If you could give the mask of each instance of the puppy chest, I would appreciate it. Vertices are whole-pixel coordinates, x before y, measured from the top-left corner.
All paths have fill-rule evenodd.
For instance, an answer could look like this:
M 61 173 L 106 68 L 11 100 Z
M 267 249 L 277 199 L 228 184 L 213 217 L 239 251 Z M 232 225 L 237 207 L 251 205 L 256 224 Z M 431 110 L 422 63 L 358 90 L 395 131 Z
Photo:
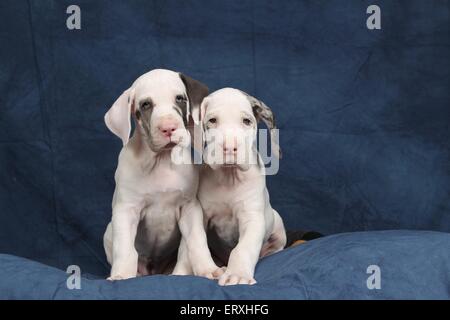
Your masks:
M 149 194 L 153 195 L 157 194 L 158 197 L 163 196 L 163 194 L 180 192 L 184 194 L 188 193 L 192 193 L 192 187 L 194 184 L 194 180 L 188 171 L 182 174 L 178 172 L 169 168 L 159 168 L 156 170 L 143 181 L 143 185 Z
M 177 222 L 177 212 L 178 208 L 172 207 L 171 208 L 167 207 L 163 208 L 158 206 L 153 206 L 143 209 L 142 218 L 139 224 L 137 237 L 144 247 L 146 248 L 148 256 L 155 258 L 164 254 L 165 251 L 177 246 L 180 238 L 180 233 Z
M 228 246 L 233 246 L 237 243 L 239 236 L 239 228 L 238 221 L 236 217 L 228 206 L 224 205 L 218 205 L 213 208 L 210 207 L 206 214 L 208 219 L 208 230 L 213 232 L 218 236 L 219 240 Z
M 200 184 L 198 194 L 199 199 L 202 203 L 214 203 L 215 206 L 220 206 L 231 207 L 236 205 L 240 202 L 245 201 L 253 194 L 254 188 L 244 183 L 232 185 L 221 184 L 221 183 L 213 179 L 209 179 L 205 178 Z

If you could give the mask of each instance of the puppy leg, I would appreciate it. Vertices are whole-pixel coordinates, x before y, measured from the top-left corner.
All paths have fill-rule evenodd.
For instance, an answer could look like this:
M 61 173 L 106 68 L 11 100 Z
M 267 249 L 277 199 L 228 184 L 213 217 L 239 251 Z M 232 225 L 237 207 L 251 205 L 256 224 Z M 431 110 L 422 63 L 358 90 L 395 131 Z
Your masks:
M 178 251 L 177 262 L 174 269 L 172 273 L 174 275 L 192 275 L 193 271 L 191 265 L 188 254 L 188 249 L 185 241 L 183 237 L 180 242 L 180 245 Z
M 223 269 L 218 267 L 214 262 L 208 247 L 206 233 L 203 221 L 203 211 L 198 200 L 195 198 L 182 207 L 181 214 L 179 221 L 179 227 L 186 245 L 188 258 L 191 264 L 194 275 L 202 276 L 211 279 L 215 279 L 223 274 Z
M 113 244 L 112 233 L 112 223 L 110 222 L 107 227 L 103 237 L 103 242 L 104 248 L 108 263 L 111 265 L 112 265 L 112 248 Z
M 118 280 L 136 277 L 138 266 L 138 254 L 134 245 L 139 219 L 139 214 L 132 209 L 124 207 L 116 207 L 113 209 L 112 226 L 113 241 L 112 252 L 112 263 L 111 276 L 107 279 L 112 280 Z
M 239 226 L 239 240 L 237 245 L 231 252 L 229 259 L 227 268 L 224 274 L 219 279 L 219 285 L 255 284 L 254 273 L 255 267 L 258 260 L 265 234 L 265 223 L 264 218 L 261 213 L 262 211 L 242 212 L 237 214 Z
M 268 240 L 264 244 L 259 257 L 264 257 L 275 253 L 281 251 L 285 247 L 287 239 L 286 237 L 286 233 L 283 222 L 280 216 L 276 210 L 272 209 L 274 216 L 274 225 L 273 230 Z

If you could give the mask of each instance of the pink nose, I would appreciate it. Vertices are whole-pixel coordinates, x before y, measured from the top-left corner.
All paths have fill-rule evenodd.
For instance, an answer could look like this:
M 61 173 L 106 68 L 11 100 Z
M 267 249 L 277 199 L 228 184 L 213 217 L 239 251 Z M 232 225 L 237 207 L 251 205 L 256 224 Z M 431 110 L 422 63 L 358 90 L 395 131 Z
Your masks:
M 174 131 L 178 128 L 178 123 L 172 120 L 163 120 L 158 127 L 158 128 L 163 135 L 167 137 L 170 137 Z

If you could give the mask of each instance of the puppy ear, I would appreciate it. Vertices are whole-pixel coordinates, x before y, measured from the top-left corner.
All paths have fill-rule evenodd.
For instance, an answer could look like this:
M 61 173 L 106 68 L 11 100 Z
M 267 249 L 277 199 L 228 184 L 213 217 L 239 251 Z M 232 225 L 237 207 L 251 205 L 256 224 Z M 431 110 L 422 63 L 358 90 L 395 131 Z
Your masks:
M 205 116 L 207 107 L 208 107 L 209 99 L 207 96 L 206 98 L 204 98 L 199 108 L 196 109 L 197 116 L 198 118 L 198 123 L 196 124 L 201 124 Z
M 200 154 L 204 153 L 203 152 L 205 139 L 205 133 L 203 128 L 202 121 L 204 118 L 209 99 L 208 97 L 205 97 L 198 108 L 194 109 L 192 116 L 195 122 L 193 134 L 193 144 L 194 150 L 195 150 Z
M 187 122 L 189 122 L 189 114 L 193 119 L 195 124 L 198 125 L 200 122 L 200 106 L 204 98 L 208 95 L 209 91 L 208 87 L 204 84 L 181 73 L 179 75 L 185 86 L 189 100 L 189 104 L 190 110 L 187 111 Z
M 249 101 L 252 107 L 253 112 L 255 117 L 258 122 L 261 120 L 264 122 L 270 131 L 271 139 L 272 150 L 277 157 L 281 159 L 282 156 L 281 149 L 278 144 L 275 140 L 276 134 L 277 133 L 274 114 L 270 108 L 263 102 L 251 96 L 246 94 Z
M 131 130 L 131 112 L 134 111 L 134 88 L 129 88 L 117 99 L 105 115 L 104 118 L 105 123 L 109 130 L 121 139 L 125 146 L 128 142 Z

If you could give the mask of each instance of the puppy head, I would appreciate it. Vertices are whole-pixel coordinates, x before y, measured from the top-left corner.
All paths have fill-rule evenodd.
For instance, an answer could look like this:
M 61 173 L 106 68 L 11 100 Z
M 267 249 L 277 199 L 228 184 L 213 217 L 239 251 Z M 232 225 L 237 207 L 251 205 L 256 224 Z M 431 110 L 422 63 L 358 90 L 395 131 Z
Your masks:
M 198 121 L 202 123 L 206 142 L 206 147 L 204 153 L 204 161 L 214 169 L 221 167 L 237 167 L 242 170 L 247 170 L 253 154 L 253 145 L 256 140 L 257 134 L 257 125 L 258 121 L 263 120 L 271 131 L 271 136 L 276 128 L 273 114 L 270 108 L 257 99 L 239 90 L 230 88 L 224 88 L 213 93 L 204 99 L 199 110 Z M 275 155 L 279 157 L 279 148 L 272 138 L 272 149 Z
M 135 130 L 142 132 L 149 147 L 155 152 L 173 147 L 172 134 L 176 129 L 185 129 L 192 115 L 194 109 L 199 109 L 200 103 L 208 93 L 208 88 L 203 84 L 180 73 L 162 69 L 155 69 L 139 77 L 115 102 L 105 115 L 105 123 L 109 130 L 122 139 L 124 146 L 128 143 L 131 130 L 131 124 L 130 117 L 134 117 L 138 126 Z

